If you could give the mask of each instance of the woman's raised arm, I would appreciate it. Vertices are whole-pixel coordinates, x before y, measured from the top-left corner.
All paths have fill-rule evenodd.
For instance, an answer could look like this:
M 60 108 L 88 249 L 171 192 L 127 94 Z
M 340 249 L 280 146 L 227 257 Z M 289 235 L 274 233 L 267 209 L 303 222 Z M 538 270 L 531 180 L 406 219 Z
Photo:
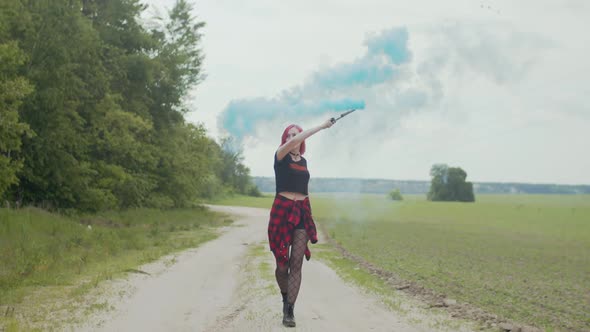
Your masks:
M 303 131 L 295 136 L 290 140 L 278 148 L 277 153 L 277 159 L 281 160 L 294 148 L 308 138 L 323 129 L 330 128 L 334 123 L 331 118 L 320 125 Z

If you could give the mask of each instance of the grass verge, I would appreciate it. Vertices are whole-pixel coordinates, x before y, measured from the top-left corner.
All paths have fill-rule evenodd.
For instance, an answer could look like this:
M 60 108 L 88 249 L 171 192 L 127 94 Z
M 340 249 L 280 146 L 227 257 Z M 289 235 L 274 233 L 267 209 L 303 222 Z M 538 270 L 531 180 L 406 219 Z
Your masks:
M 72 311 L 84 306 L 86 312 L 108 309 L 108 303 L 83 303 L 87 293 L 98 286 L 101 281 L 108 280 L 128 272 L 140 272 L 137 267 L 171 253 L 193 247 L 217 237 L 217 227 L 230 224 L 232 220 L 202 208 L 171 210 L 140 209 L 74 217 L 67 217 L 32 208 L 18 210 L 0 209 L 0 309 L 1 313 L 0 326 L 9 331 L 38 329 L 43 330 L 58 329 L 64 316 L 56 313 Z
M 240 206 L 262 208 L 266 208 L 271 209 L 274 198 L 274 194 L 265 193 L 260 197 L 247 196 L 241 195 L 236 195 L 228 196 L 211 200 L 203 201 L 203 203 L 218 205 L 231 206 Z

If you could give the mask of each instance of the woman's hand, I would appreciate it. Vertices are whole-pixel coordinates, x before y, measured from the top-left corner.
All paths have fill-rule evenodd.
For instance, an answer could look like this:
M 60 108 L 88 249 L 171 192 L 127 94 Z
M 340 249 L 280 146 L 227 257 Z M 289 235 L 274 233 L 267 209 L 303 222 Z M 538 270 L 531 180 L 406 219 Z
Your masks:
M 326 129 L 331 127 L 335 122 L 333 118 L 330 119 L 326 121 L 321 125 L 319 126 L 323 129 Z

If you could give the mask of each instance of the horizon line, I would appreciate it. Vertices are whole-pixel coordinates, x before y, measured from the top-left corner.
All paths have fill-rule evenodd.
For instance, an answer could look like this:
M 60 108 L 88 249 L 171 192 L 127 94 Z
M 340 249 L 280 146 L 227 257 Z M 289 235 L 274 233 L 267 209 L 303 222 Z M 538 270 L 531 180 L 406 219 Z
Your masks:
M 518 182 L 510 181 L 506 182 L 498 181 L 466 181 L 475 184 L 513 184 L 536 185 L 546 185 L 569 186 L 590 186 L 590 183 L 586 184 L 585 183 L 573 184 L 569 183 L 541 182 Z M 319 177 L 314 177 L 310 180 L 317 179 L 332 179 L 355 180 L 366 180 L 389 181 L 395 181 L 418 182 L 430 182 L 430 179 L 426 180 L 417 180 L 413 179 L 407 180 L 398 179 L 376 178 L 347 177 L 325 177 L 317 176 Z M 251 177 L 262 178 L 274 178 L 274 176 L 250 175 Z

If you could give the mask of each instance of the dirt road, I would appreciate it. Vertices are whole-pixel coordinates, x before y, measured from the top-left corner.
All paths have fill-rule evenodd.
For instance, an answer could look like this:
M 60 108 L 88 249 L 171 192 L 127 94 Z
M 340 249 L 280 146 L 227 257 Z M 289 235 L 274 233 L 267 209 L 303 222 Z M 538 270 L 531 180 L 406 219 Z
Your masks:
M 77 326 L 75 330 L 100 331 L 272 331 L 279 330 L 302 331 L 431 331 L 435 329 L 427 317 L 412 318 L 392 311 L 378 299 L 344 282 L 334 271 L 314 257 L 311 261 L 304 263 L 302 288 L 295 309 L 297 328 L 293 329 L 284 328 L 281 323 L 281 298 L 274 280 L 273 269 L 274 260 L 266 244 L 266 231 L 269 210 L 238 207 L 210 207 L 215 210 L 225 212 L 236 216 L 234 225 L 226 228 L 220 237 L 197 248 L 140 268 L 151 275 L 135 274 L 126 279 L 113 283 L 112 287 L 124 295 L 109 299 L 110 310 L 91 316 L 85 326 Z

